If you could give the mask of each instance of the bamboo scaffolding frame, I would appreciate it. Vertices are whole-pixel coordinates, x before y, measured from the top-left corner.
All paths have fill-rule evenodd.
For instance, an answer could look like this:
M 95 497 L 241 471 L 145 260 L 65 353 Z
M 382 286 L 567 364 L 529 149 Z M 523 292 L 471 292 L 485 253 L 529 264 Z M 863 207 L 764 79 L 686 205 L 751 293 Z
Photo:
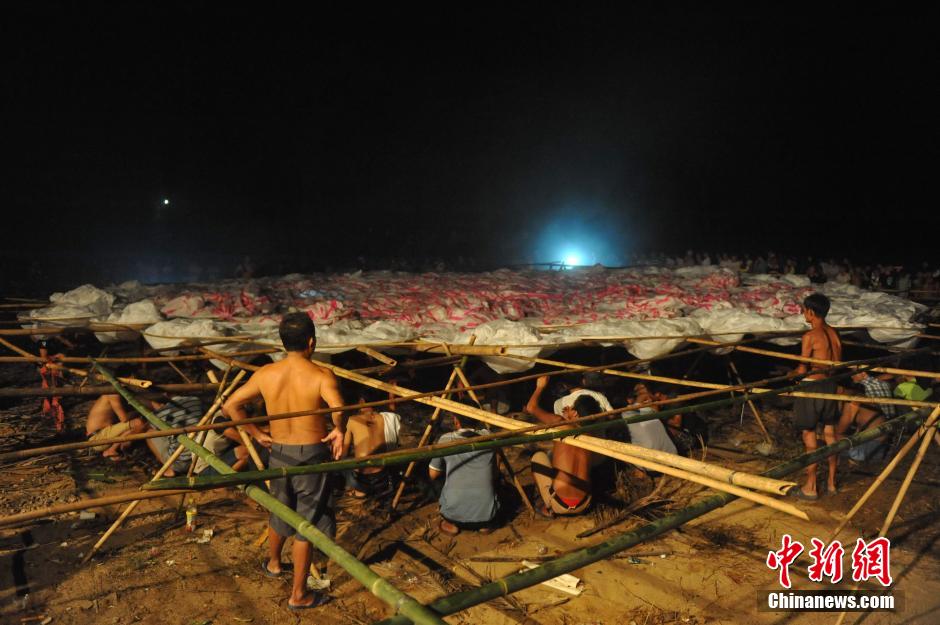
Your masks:
M 258 472 L 243 471 L 237 475 L 217 476 L 187 480 L 174 478 L 144 485 L 144 489 L 170 488 L 182 485 L 188 488 L 230 486 L 289 475 L 349 470 L 370 466 L 385 466 L 404 463 L 413 459 L 422 459 L 530 442 L 555 439 L 582 433 L 597 431 L 625 424 L 665 418 L 690 410 L 688 406 L 649 413 L 641 413 L 613 420 L 608 417 L 625 411 L 656 404 L 678 403 L 692 397 L 686 396 L 662 401 L 631 405 L 580 418 L 567 422 L 571 429 L 559 429 L 553 425 L 539 424 L 521 429 L 476 437 L 466 444 L 460 441 L 429 446 L 413 450 L 399 450 L 360 458 Z M 743 403 L 748 396 L 722 399 L 690 406 L 695 409 L 711 409 Z M 701 397 L 724 393 L 719 390 L 692 394 Z M 788 374 L 768 381 L 789 380 L 794 374 Z M 802 382 L 803 386 L 818 384 L 822 379 Z M 778 394 L 795 387 L 786 387 L 772 392 Z M 324 409 L 319 412 L 331 412 L 333 409 Z
M 922 436 L 929 435 L 940 417 L 940 409 L 935 409 L 924 423 L 908 440 L 895 455 L 893 459 L 888 463 L 866 491 L 835 528 L 826 543 L 831 543 L 878 489 L 886 480 Z
M 820 364 L 830 366 L 843 365 L 844 363 L 829 360 L 804 357 L 783 352 L 748 347 L 734 346 L 731 348 L 738 351 L 807 363 Z M 888 373 L 896 375 L 905 375 L 937 379 L 940 379 L 940 373 L 935 372 L 883 367 L 879 367 L 872 370 L 873 372 L 882 373 Z M 718 347 L 731 347 L 717 342 L 704 339 L 689 339 L 689 342 L 705 345 L 710 345 Z
M 86 378 L 93 377 L 97 379 L 103 379 L 102 376 L 83 370 L 64 366 L 55 362 L 56 358 L 52 357 L 45 359 L 35 356 L 46 367 L 54 370 L 67 372 L 77 376 Z M 144 389 L 149 388 L 153 383 L 148 380 L 144 380 L 133 378 L 123 377 L 119 378 L 122 383 Z M 34 355 L 24 350 L 0 337 L 0 344 L 17 353 L 22 357 L 32 359 Z
M 125 507 L 121 514 L 103 534 L 83 558 L 82 563 L 87 563 L 109 538 L 113 533 L 117 531 L 126 519 L 136 508 L 140 504 L 140 500 L 134 500 Z M 241 370 L 236 375 L 230 386 L 219 394 L 214 402 L 199 421 L 200 424 L 210 421 L 219 409 L 227 396 L 235 389 L 247 372 Z M 185 449 L 180 444 L 155 473 L 151 481 L 155 481 L 161 479 L 166 471 L 175 463 Z M 189 438 L 193 438 L 195 433 L 189 435 Z
M 162 432 L 156 431 L 101 440 L 93 444 L 87 441 L 0 453 L 0 460 L 20 459 L 42 454 L 75 450 L 106 443 L 110 444 L 163 436 Z M 786 375 L 737 386 L 709 385 L 708 389 L 717 386 L 715 390 L 690 394 L 671 400 L 654 402 L 661 405 L 713 396 L 730 391 L 748 390 L 760 384 L 787 381 L 793 378 L 796 374 L 791 373 Z M 249 418 L 239 423 L 265 423 L 275 420 L 314 414 L 325 414 L 333 411 L 322 408 L 316 410 L 296 412 Z M 856 398 L 852 396 L 838 396 L 819 394 L 805 395 L 844 400 L 862 399 L 868 401 L 889 402 L 898 405 L 908 405 L 932 407 L 936 404 L 906 400 L 891 400 L 880 398 Z M 236 426 L 235 422 L 230 421 L 200 426 L 191 426 L 174 429 L 170 432 L 174 435 L 207 430 L 220 429 Z M 572 365 L 580 371 L 603 371 L 608 367 L 634 364 L 638 362 L 648 362 L 675 357 L 677 353 L 671 353 L 655 359 L 649 359 L 584 368 L 580 365 Z M 535 374 L 504 381 L 471 386 L 475 390 L 494 388 L 535 379 L 541 374 Z M 404 400 L 396 398 L 345 406 L 346 410 L 382 406 Z M 251 371 L 256 371 L 259 367 L 218 354 L 210 352 L 213 358 L 220 358 L 227 361 L 232 365 Z M 159 388 L 171 391 L 186 391 L 185 385 L 159 385 Z M 439 395 L 444 391 L 432 391 L 412 396 L 405 401 L 435 395 Z M 854 361 L 855 365 L 889 359 L 893 357 L 885 357 Z M 550 376 L 564 374 L 563 369 L 545 374 Z M 111 387 L 104 387 L 98 394 L 109 392 Z M 371 370 L 368 368 L 354 371 L 361 373 Z M 693 353 L 698 350 L 691 350 L 684 353 Z M 706 351 L 711 348 L 697 348 Z M 642 407 L 646 404 L 640 404 L 635 407 Z M 779 391 L 772 391 L 776 396 Z
M 536 568 L 502 577 L 478 588 L 456 593 L 431 602 L 428 607 L 441 616 L 447 616 L 493 599 L 513 593 L 610 557 L 681 526 L 690 521 L 722 507 L 733 501 L 735 497 L 726 493 L 718 493 L 658 520 L 610 539 L 561 556 Z M 828 446 L 823 447 L 776 466 L 763 474 L 778 478 L 783 477 L 850 447 L 872 440 L 907 424 L 920 422 L 926 417 L 912 412 Z M 408 625 L 408 618 L 397 616 L 379 622 L 373 625 Z
M 633 451 L 632 447 L 624 444 L 581 436 L 577 436 L 566 442 L 642 466 L 646 463 L 654 470 L 696 481 L 700 474 L 690 477 L 679 474 L 690 469 L 697 469 L 727 480 L 731 483 L 755 487 L 780 495 L 795 483 L 780 483 L 764 482 L 757 476 L 737 473 L 727 469 L 662 452 L 637 447 L 636 453 L 649 454 L 657 459 L 670 462 L 683 468 L 678 471 L 674 466 L 661 464 L 632 455 L 623 450 Z M 526 427 L 523 423 L 448 400 L 430 397 L 419 400 L 486 422 L 512 430 L 516 430 Z M 636 415 L 626 418 L 624 422 L 649 420 L 653 418 L 664 418 L 683 409 L 656 413 L 652 418 L 648 415 Z M 396 393 L 404 393 L 404 397 L 408 398 L 408 390 L 375 381 L 369 386 Z M 276 476 L 276 473 L 259 472 L 252 474 L 248 472 L 232 478 L 248 481 L 262 474 L 266 478 Z M 724 405 L 747 400 L 743 397 L 712 403 L 718 405 Z M 564 434 L 566 430 L 550 428 L 548 430 Z M 343 370 L 338 370 L 336 374 L 345 377 Z M 358 381 L 362 376 L 353 376 L 349 378 Z M 221 480 L 217 484 L 236 482 Z M 308 467 L 304 467 L 305 472 L 311 472 Z M 810 381 L 803 384 L 811 384 L 818 381 Z M 718 487 L 709 482 L 709 487 Z
M 925 407 L 932 408 L 939 403 L 895 398 L 874 397 L 803 391 L 793 391 L 781 394 L 782 396 L 824 399 L 839 401 L 856 401 L 876 404 L 895 405 L 911 407 Z M 731 391 L 734 387 L 727 385 L 699 381 L 623 371 L 612 369 L 602 369 L 601 373 L 622 377 L 697 388 Z M 574 371 L 592 371 L 598 369 L 555 360 L 533 357 L 525 357 L 519 356 L 518 358 L 538 363 L 562 368 Z M 757 387 L 758 382 L 746 385 L 753 394 L 771 393 L 771 389 Z M 830 363 L 830 366 L 845 366 L 845 363 Z M 882 368 L 873 368 L 869 371 L 877 371 Z
M 410 477 L 416 465 L 415 461 L 411 461 L 407 466 L 390 505 L 392 510 L 396 509 L 406 486 L 407 481 Z M 421 447 L 425 445 L 433 432 L 435 425 L 439 418 L 441 412 L 441 408 L 435 408 L 419 440 L 417 447 Z M 464 355 L 458 363 L 455 363 L 444 389 L 443 397 L 447 397 L 456 379 L 458 367 L 466 364 L 468 357 Z M 471 342 L 475 342 L 475 335 L 471 337 Z
M 675 455 L 634 445 L 581 436 L 566 441 L 566 443 L 654 470 L 696 481 L 691 477 L 686 477 L 682 472 L 693 472 L 709 478 L 727 479 L 729 483 L 782 495 L 789 486 L 781 483 L 770 483 L 746 474 L 736 473 L 727 469 Z M 377 380 L 328 363 L 319 363 L 338 376 L 368 386 L 449 411 L 509 430 L 517 430 L 527 427 L 525 423 L 450 400 L 432 396 L 419 397 L 422 393 Z
M 244 488 L 246 494 L 292 527 L 307 540 L 342 567 L 354 578 L 361 583 L 374 595 L 385 602 L 396 612 L 419 624 L 445 625 L 442 619 L 433 614 L 412 597 L 403 593 L 342 548 L 308 521 L 259 487 L 249 485 Z M 158 429 L 168 429 L 168 425 L 150 412 L 101 365 L 95 364 L 96 368 L 104 375 L 110 377 L 111 385 L 147 420 Z M 233 469 L 224 463 L 216 456 L 186 436 L 178 436 L 179 442 L 208 463 L 221 474 L 232 473 Z

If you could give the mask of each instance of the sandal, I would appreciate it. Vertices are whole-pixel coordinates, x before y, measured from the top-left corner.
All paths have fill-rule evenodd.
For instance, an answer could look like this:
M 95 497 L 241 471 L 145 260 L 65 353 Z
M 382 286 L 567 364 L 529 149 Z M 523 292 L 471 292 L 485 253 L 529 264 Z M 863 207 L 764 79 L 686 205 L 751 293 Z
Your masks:
M 289 573 L 293 571 L 293 565 L 290 563 L 281 563 L 281 572 L 274 572 L 268 569 L 268 560 L 262 560 L 260 564 L 262 570 L 264 574 L 268 577 L 273 578 L 277 578 L 281 577 L 285 573 Z
M 295 605 L 288 603 L 287 605 L 289 610 L 294 611 L 298 611 L 316 608 L 324 605 L 330 601 L 332 597 L 318 593 L 314 593 L 314 599 L 311 604 L 301 605 Z
M 801 500 L 814 502 L 819 499 L 819 494 L 808 494 L 802 491 L 802 487 L 796 487 L 790 491 L 789 495 L 793 497 Z

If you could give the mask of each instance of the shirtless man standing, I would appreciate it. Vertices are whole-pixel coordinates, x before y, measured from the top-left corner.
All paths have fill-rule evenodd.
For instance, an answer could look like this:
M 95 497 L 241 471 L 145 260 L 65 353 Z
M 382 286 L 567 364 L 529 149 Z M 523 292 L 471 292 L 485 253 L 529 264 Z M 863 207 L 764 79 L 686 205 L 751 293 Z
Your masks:
M 802 338 L 802 357 L 834 361 L 842 361 L 842 346 L 838 333 L 826 323 L 825 318 L 830 308 L 830 299 L 819 293 L 814 293 L 805 298 L 803 305 L 804 318 L 812 327 Z M 836 426 L 839 420 L 839 409 L 837 401 L 807 398 L 796 398 L 794 405 L 794 426 L 801 431 L 803 443 L 808 453 L 818 448 L 817 425 L 822 422 L 826 444 L 836 443 Z M 810 501 L 818 499 L 816 480 L 818 463 L 807 466 L 807 477 L 803 487 L 792 491 L 796 497 Z M 801 363 L 795 371 L 799 374 L 807 374 L 805 380 L 823 380 L 827 376 L 820 372 L 826 365 Z M 829 457 L 828 491 L 834 495 L 837 491 L 836 482 L 837 454 Z M 837 384 L 830 379 L 814 386 L 813 391 L 821 393 L 837 393 Z
M 591 503 L 591 491 L 590 476 L 591 452 L 556 440 L 553 445 L 551 458 L 543 452 L 536 452 L 532 458 L 532 472 L 543 502 L 537 509 L 543 516 L 552 517 L 556 514 L 565 515 L 576 515 L 584 511 Z M 548 376 L 540 376 L 536 382 L 536 387 L 526 406 L 526 410 L 545 424 L 562 424 L 580 417 L 598 413 L 601 409 L 596 399 L 587 395 L 580 395 L 572 405 L 563 408 L 563 414 L 559 415 L 546 411 L 539 406 L 539 399 L 548 382 Z
M 234 420 L 246 419 L 244 405 L 262 396 L 268 415 L 320 409 L 324 401 L 331 407 L 340 407 L 343 403 L 335 377 L 332 372 L 313 363 L 310 359 L 316 345 L 314 324 L 305 313 L 292 313 L 284 316 L 279 328 L 279 334 L 287 354 L 283 360 L 265 366 L 253 374 L 247 383 L 235 392 L 224 405 L 223 412 Z M 332 413 L 334 428 L 327 434 L 325 418 L 322 414 L 301 416 L 270 422 L 270 436 L 253 424 L 246 424 L 243 429 L 263 446 L 270 447 L 270 468 L 317 463 L 341 457 L 344 435 L 343 411 L 336 411 Z M 335 536 L 335 520 L 333 515 L 331 484 L 328 474 L 317 474 L 271 479 L 271 494 L 302 516 L 328 536 Z M 269 558 L 261 564 L 265 574 L 272 577 L 279 577 L 288 567 L 281 562 L 281 554 L 286 538 L 293 535 L 293 585 L 287 606 L 292 610 L 311 608 L 322 603 L 317 595 L 307 592 L 306 581 L 312 557 L 312 546 L 290 526 L 272 514 L 269 521 Z

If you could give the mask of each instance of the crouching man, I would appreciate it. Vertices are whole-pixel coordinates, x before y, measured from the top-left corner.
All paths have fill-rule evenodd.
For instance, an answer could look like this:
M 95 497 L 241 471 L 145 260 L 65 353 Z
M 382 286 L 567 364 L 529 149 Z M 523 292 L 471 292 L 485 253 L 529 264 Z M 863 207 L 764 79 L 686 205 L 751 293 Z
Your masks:
M 533 476 L 542 500 L 536 508 L 541 515 L 551 518 L 557 515 L 576 515 L 586 510 L 591 504 L 591 489 L 590 478 L 591 452 L 556 440 L 551 453 L 537 452 L 532 457 Z M 527 411 L 545 424 L 571 428 L 566 422 L 601 412 L 598 401 L 589 395 L 582 395 L 576 398 L 572 405 L 564 407 L 561 415 L 544 410 L 539 405 L 540 398 L 548 383 L 548 376 L 541 376 L 537 380 L 535 389 L 526 406 Z

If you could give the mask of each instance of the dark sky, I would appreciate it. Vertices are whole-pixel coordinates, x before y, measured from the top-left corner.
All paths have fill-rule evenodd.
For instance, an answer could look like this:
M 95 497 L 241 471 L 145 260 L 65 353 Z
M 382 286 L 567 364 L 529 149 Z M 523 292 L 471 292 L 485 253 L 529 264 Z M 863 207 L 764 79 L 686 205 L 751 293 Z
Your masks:
M 435 13 L 360 8 L 344 13 L 299 14 L 258 4 L 243 10 L 221 3 L 109 3 L 108 9 L 39 1 L 8 10 L 3 37 L 7 202 L 18 237 L 6 250 L 23 254 L 38 242 L 76 256 L 168 254 L 186 258 L 205 251 L 310 258 L 478 255 L 496 263 L 548 260 L 558 242 L 544 243 L 545 230 L 567 232 L 617 256 L 639 249 L 696 249 L 849 255 L 858 259 L 937 258 L 936 139 L 937 40 L 926 15 L 911 11 L 858 13 L 854 6 L 827 14 L 806 7 L 730 10 L 635 7 L 614 15 L 584 11 L 511 13 L 504 7 L 468 6 Z

